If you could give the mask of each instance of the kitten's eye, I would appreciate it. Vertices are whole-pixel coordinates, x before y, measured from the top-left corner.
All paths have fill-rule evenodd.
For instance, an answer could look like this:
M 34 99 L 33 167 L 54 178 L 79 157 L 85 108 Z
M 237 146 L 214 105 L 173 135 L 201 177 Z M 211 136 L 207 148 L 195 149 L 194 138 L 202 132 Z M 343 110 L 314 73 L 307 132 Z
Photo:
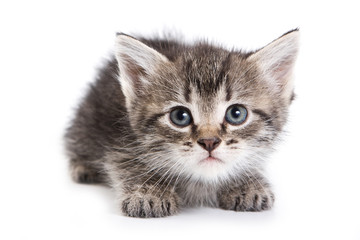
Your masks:
M 236 105 L 233 105 L 228 108 L 225 115 L 225 118 L 227 122 L 233 125 L 239 125 L 243 123 L 246 119 L 248 114 L 246 108 L 240 105 Z
M 170 118 L 173 123 L 178 126 L 183 127 L 190 125 L 192 121 L 191 115 L 189 111 L 187 109 L 183 108 L 177 108 L 173 110 L 172 110 L 170 114 Z

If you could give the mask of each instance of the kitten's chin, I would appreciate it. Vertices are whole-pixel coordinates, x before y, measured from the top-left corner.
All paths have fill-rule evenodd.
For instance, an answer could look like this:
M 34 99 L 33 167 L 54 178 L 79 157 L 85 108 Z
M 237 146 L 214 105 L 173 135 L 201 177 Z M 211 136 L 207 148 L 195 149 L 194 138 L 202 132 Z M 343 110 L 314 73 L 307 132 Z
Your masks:
M 191 169 L 196 173 L 192 176 L 197 176 L 199 181 L 200 180 L 204 182 L 216 182 L 222 179 L 227 179 L 229 176 L 229 164 L 217 157 L 212 156 L 208 156 L 198 161 L 195 168 Z
M 182 173 L 185 175 L 192 177 L 189 178 L 197 182 L 201 182 L 211 184 L 215 184 L 220 183 L 226 181 L 230 179 L 234 176 L 240 174 L 241 170 L 242 170 L 241 165 L 242 160 L 238 154 L 236 159 L 234 153 L 225 153 L 218 151 L 213 151 L 209 156 L 208 152 L 202 151 L 197 152 L 189 154 L 182 157 L 183 168 Z M 227 160 L 231 159 L 232 161 Z

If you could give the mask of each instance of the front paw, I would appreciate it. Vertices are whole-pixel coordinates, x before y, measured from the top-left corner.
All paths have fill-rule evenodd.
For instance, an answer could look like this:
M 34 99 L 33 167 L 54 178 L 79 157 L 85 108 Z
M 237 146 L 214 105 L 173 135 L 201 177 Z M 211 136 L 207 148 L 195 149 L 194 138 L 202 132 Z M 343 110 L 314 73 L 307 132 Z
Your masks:
M 274 201 L 274 195 L 271 190 L 269 186 L 262 186 L 251 184 L 249 185 L 232 188 L 220 191 L 218 194 L 218 201 L 219 207 L 226 210 L 243 211 L 259 211 L 266 210 L 270 209 L 273 205 Z
M 179 199 L 176 193 L 172 191 L 167 191 L 163 193 L 159 194 L 153 194 L 151 191 L 144 190 L 138 191 L 132 193 L 126 194 L 125 199 L 121 203 L 121 207 L 122 211 L 126 216 L 133 217 L 147 218 L 171 216 L 177 213 L 179 209 Z

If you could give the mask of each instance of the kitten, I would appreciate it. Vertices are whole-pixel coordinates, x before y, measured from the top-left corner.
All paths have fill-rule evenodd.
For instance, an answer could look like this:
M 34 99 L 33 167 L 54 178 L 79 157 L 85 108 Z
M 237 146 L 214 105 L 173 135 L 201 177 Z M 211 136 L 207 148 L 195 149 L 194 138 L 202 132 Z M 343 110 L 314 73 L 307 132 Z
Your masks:
M 89 183 L 102 183 L 110 186 L 115 190 L 121 210 L 125 215 L 133 217 L 161 217 L 176 214 L 182 207 L 202 205 L 237 211 L 258 211 L 270 209 L 275 201 L 269 183 L 263 175 L 264 159 L 271 153 L 287 119 L 288 108 L 294 96 L 291 75 L 298 50 L 298 29 L 285 34 L 260 50 L 246 53 L 239 51 L 229 51 L 205 42 L 200 42 L 190 45 L 175 40 L 135 38 L 124 34 L 117 34 L 115 57 L 103 67 L 77 110 L 76 116 L 65 135 L 72 176 L 76 182 Z

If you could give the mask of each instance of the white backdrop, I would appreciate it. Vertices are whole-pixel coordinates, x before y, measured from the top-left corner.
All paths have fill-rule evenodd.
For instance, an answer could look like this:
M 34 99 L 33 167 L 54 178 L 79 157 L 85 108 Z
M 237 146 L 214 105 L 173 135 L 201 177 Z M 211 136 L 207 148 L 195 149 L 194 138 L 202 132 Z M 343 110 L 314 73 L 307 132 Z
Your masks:
M 360 44 L 359 27 L 360 19 L 356 2 L 346 1 L 263 1 L 202 1 L 67 1 L 0 1 L 0 134 L 0 239 L 122 239 L 128 238 L 208 239 L 360 239 L 360 207 L 359 106 L 360 102 L 359 65 Z M 271 181 L 274 185 L 277 199 L 273 210 L 260 213 L 238 213 L 209 208 L 187 209 L 177 216 L 160 219 L 134 219 L 121 216 L 114 201 L 113 193 L 105 187 L 74 184 L 69 178 L 67 171 L 67 160 L 63 153 L 61 137 L 77 103 L 94 76 L 96 67 L 101 66 L 101 59 L 111 53 L 115 32 L 151 34 L 174 29 L 189 40 L 205 37 L 230 47 L 253 49 L 263 46 L 287 31 L 297 27 L 301 30 L 301 47 L 295 73 L 297 99 L 291 108 L 291 119 L 285 141 L 269 161 L 268 168 Z

